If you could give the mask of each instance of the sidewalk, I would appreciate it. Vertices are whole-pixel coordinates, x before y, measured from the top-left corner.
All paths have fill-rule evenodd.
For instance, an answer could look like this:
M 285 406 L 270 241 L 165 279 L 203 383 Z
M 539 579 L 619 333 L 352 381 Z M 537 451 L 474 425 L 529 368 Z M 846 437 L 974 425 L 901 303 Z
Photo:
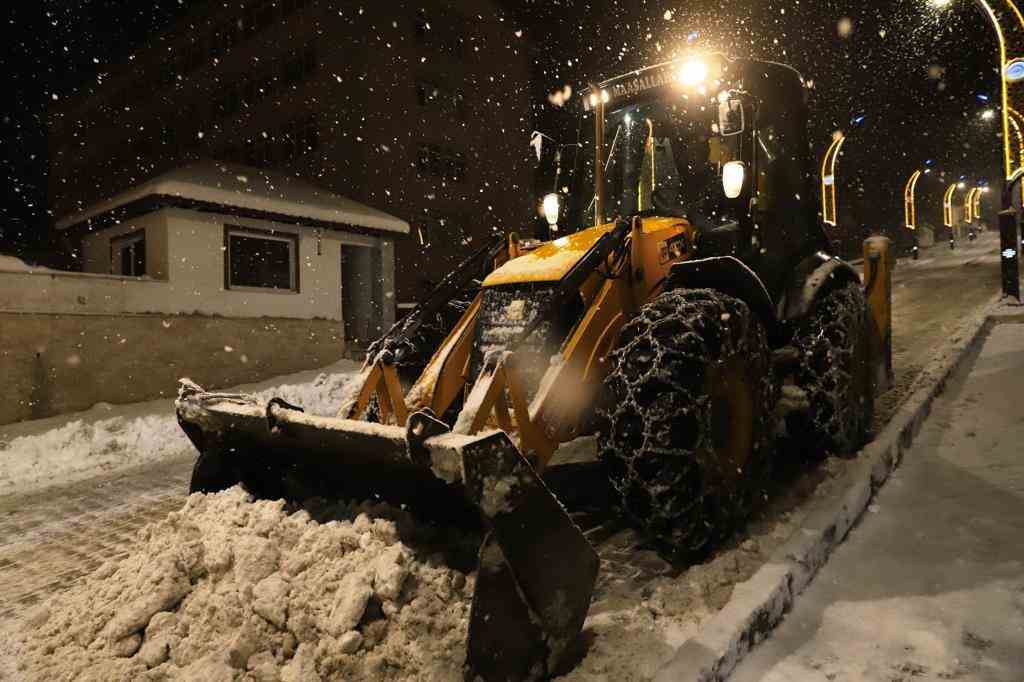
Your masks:
M 1024 679 L 1024 323 L 996 325 L 969 370 L 956 377 L 936 404 L 916 443 L 861 522 L 801 596 L 783 624 L 745 659 L 731 678 L 735 682 L 799 680 L 867 680 L 885 682 L 944 679 L 1019 682 Z

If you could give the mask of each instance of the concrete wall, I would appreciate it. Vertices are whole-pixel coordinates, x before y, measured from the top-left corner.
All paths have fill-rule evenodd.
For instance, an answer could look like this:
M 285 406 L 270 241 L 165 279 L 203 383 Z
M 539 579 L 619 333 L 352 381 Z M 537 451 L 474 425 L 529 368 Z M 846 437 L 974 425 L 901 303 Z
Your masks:
M 28 314 L 0 313 L 0 376 L 4 377 L 5 400 L 0 401 L 0 424 L 86 409 L 98 402 L 127 403 L 175 395 L 178 377 L 189 377 L 205 387 L 216 388 L 257 381 L 273 376 L 324 366 L 342 358 L 344 347 L 340 322 L 324 320 L 270 319 L 232 319 L 205 316 Z
M 374 269 L 345 279 L 354 313 L 370 310 L 374 316 L 360 325 L 371 337 L 357 340 L 362 347 L 394 322 L 394 245 L 391 238 L 361 235 L 181 210 L 166 209 L 87 236 L 83 250 L 88 272 L 0 272 L 0 377 L 4 377 L 5 400 L 0 403 L 0 424 L 85 409 L 98 402 L 125 403 L 173 395 L 178 377 L 187 376 L 205 386 L 217 388 L 323 366 L 341 358 L 346 350 L 342 306 L 342 246 L 367 251 Z M 298 235 L 299 292 L 233 290 L 224 288 L 224 224 Z M 153 264 L 153 276 L 137 278 L 101 274 L 110 270 L 110 238 L 145 228 L 147 265 Z M 376 306 L 355 305 L 372 300 Z

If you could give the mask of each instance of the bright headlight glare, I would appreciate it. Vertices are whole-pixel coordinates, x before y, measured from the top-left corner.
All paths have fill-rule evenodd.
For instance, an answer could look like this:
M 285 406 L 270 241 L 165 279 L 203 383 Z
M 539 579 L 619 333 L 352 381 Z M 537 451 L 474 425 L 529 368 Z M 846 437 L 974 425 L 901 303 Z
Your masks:
M 695 59 L 683 63 L 678 72 L 677 76 L 679 81 L 685 86 L 692 87 L 697 86 L 705 82 L 709 73 L 708 65 L 703 60 Z
M 727 198 L 732 199 L 738 198 L 742 193 L 745 181 L 745 167 L 742 161 L 732 161 L 724 164 L 722 180 L 724 192 Z
M 550 193 L 543 198 L 542 206 L 545 217 L 549 225 L 553 226 L 557 224 L 560 214 L 561 204 L 561 200 L 558 194 L 554 193 Z

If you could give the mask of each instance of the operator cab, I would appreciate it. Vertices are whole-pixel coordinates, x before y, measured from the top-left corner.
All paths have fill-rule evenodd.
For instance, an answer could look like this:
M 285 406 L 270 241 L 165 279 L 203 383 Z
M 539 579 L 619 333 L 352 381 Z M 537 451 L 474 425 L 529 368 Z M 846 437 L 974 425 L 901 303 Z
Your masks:
M 828 240 L 818 220 L 806 128 L 807 113 L 803 80 L 794 69 L 780 64 L 749 60 L 732 60 L 718 53 L 655 65 L 602 83 L 583 93 L 580 129 L 567 222 L 580 226 L 605 224 L 617 218 L 635 215 L 683 218 L 700 231 L 699 256 L 735 255 L 758 274 L 774 298 L 797 263 L 818 250 L 828 250 Z

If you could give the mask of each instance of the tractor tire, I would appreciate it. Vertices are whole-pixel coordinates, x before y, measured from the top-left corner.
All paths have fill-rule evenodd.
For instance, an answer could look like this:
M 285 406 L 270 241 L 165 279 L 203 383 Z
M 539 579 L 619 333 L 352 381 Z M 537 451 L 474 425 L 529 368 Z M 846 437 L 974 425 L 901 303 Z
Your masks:
M 828 454 L 845 455 L 856 452 L 867 439 L 874 413 L 874 393 L 868 355 L 867 306 L 859 284 L 851 283 L 832 290 L 818 299 L 796 329 L 793 342 L 799 356 L 795 379 L 797 386 L 806 393 L 810 409 L 805 414 L 790 414 L 786 421 L 787 431 L 800 449 L 810 453 L 810 458 L 822 458 Z
M 673 559 L 697 558 L 743 523 L 768 484 L 773 438 L 773 413 L 779 392 L 772 373 L 771 357 L 763 326 L 744 302 L 711 289 L 667 291 L 643 307 L 638 315 L 623 328 L 618 349 L 608 358 L 611 365 L 599 414 L 598 451 L 623 514 Z

